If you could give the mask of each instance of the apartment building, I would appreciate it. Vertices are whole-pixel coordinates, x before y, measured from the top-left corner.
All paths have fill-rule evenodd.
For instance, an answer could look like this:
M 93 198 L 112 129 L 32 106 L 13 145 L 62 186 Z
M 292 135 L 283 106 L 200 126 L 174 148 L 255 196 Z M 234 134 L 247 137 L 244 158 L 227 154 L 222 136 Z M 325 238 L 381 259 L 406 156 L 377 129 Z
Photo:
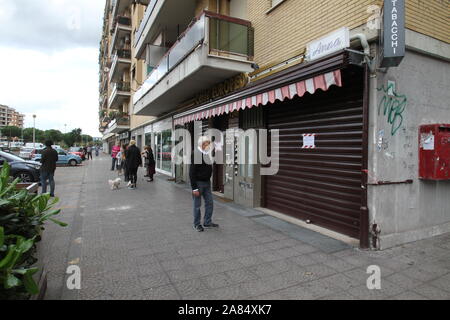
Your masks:
M 0 127 L 7 126 L 15 126 L 21 128 L 23 128 L 24 124 L 24 119 L 25 115 L 18 112 L 13 108 L 4 105 L 0 105 Z
M 104 145 L 109 148 L 115 143 L 128 144 L 131 139 L 137 140 L 139 147 L 143 148 L 143 136 L 139 133 L 143 124 L 152 119 L 146 116 L 139 116 L 134 113 L 131 98 L 136 89 L 140 85 L 145 74 L 143 61 L 135 58 L 134 49 L 132 45 L 139 22 L 142 18 L 148 1 L 120 0 L 106 0 L 103 29 L 100 45 L 99 64 L 100 68 L 99 87 L 99 130 L 103 135 Z
M 153 146 L 158 171 L 181 181 L 188 181 L 188 164 L 176 165 L 172 153 L 174 144 L 189 137 L 175 135 L 177 127 L 190 131 L 191 145 L 195 142 L 194 122 L 201 123 L 201 132 L 211 128 L 231 131 L 257 129 L 269 130 L 269 137 L 279 133 L 279 151 L 272 155 L 272 163 L 279 162 L 276 174 L 264 175 L 262 163 L 240 165 L 230 161 L 214 167 L 213 186 L 216 195 L 245 206 L 253 207 L 286 220 L 357 244 L 361 247 L 381 249 L 450 231 L 449 201 L 450 181 L 450 159 L 429 153 L 441 147 L 448 151 L 450 126 L 449 87 L 450 52 L 449 1 L 389 0 L 328 0 L 324 1 L 280 0 L 150 0 L 147 5 L 131 41 L 132 58 L 142 62 L 139 83 L 131 94 L 129 107 L 135 115 L 156 117 L 141 128 L 146 143 Z M 258 131 L 247 139 L 254 142 L 242 145 L 232 136 L 214 137 L 216 143 L 223 144 L 223 159 L 248 158 L 258 147 Z M 432 179 L 418 174 L 423 164 L 418 158 L 427 152 L 439 174 Z M 419 133 L 429 123 L 437 129 Z

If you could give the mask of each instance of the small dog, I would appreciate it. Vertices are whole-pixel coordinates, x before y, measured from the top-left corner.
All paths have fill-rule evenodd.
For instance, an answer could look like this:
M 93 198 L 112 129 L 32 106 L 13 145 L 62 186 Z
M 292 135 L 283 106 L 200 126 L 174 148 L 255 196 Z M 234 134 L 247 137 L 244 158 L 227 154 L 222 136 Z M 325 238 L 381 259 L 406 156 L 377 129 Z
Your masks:
M 118 190 L 121 182 L 121 178 L 117 178 L 114 180 L 110 180 L 108 181 L 111 188 L 111 190 Z

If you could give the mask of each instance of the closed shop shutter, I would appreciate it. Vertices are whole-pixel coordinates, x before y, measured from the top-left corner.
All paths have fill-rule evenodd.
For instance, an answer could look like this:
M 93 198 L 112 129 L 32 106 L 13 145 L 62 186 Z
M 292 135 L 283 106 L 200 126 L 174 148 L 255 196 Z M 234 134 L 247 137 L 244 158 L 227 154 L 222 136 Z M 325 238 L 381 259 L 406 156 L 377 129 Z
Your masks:
M 326 92 L 319 92 L 286 102 L 280 102 L 266 107 L 268 129 L 279 129 L 280 137 L 279 161 L 280 167 L 278 174 L 273 176 L 267 176 L 265 180 L 265 207 L 302 220 L 308 220 L 312 223 L 358 239 L 360 224 L 360 212 L 362 196 L 362 164 L 363 96 L 363 73 L 356 69 L 347 69 L 343 74 L 343 88 L 333 87 Z M 303 134 L 315 134 L 315 149 L 303 149 Z

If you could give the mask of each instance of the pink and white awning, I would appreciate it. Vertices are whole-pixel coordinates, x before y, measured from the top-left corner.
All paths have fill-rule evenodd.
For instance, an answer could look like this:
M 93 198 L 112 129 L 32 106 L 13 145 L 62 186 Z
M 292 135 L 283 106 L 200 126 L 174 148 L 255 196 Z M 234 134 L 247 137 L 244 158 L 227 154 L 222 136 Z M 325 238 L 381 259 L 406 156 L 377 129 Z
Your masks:
M 174 125 L 182 125 L 188 122 L 196 121 L 229 113 L 238 110 L 251 109 L 252 107 L 261 105 L 265 106 L 269 103 L 275 103 L 276 100 L 283 101 L 286 99 L 292 99 L 296 96 L 302 97 L 308 92 L 313 95 L 318 89 L 325 91 L 327 91 L 331 85 L 342 87 L 342 82 L 340 69 L 332 72 L 324 74 L 279 88 L 275 89 L 249 97 L 212 108 L 174 119 Z

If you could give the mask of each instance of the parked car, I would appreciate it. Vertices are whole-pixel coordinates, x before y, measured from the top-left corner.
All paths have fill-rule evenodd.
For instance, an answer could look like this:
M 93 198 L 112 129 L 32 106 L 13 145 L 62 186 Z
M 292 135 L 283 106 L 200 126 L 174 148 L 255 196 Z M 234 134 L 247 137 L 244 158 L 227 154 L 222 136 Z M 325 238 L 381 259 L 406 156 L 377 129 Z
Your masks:
M 13 178 L 19 178 L 23 182 L 39 182 L 40 172 L 41 163 L 33 161 L 28 161 L 21 158 L 15 155 L 6 152 L 0 151 L 0 167 L 2 167 L 5 162 L 8 162 L 11 167 L 10 174 Z
M 30 148 L 24 147 L 20 149 L 19 156 L 20 157 L 24 159 L 30 160 L 32 156 L 32 153 L 34 149 L 32 148 Z
M 58 153 L 58 159 L 57 164 L 75 166 L 82 163 L 81 157 L 80 157 L 76 155 L 68 153 L 65 150 L 61 149 L 55 149 Z M 35 151 L 37 152 L 33 155 L 32 160 L 40 162 L 42 157 L 42 153 L 44 149 L 40 149 Z
M 38 142 L 34 143 L 26 143 L 24 147 L 29 148 L 33 148 L 40 149 L 45 148 L 44 144 L 40 143 L 36 143 Z
M 79 147 L 71 147 L 68 152 L 71 154 L 77 155 L 78 156 L 83 160 L 85 160 L 85 154 L 83 148 Z

